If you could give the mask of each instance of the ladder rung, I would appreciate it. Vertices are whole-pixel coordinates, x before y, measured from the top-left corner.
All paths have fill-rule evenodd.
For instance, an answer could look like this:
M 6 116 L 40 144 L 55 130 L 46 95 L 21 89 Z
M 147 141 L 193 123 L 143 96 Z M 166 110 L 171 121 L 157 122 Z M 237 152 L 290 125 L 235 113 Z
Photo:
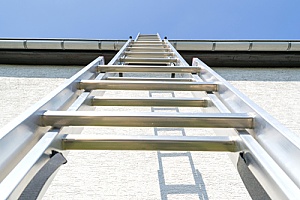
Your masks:
M 137 42 L 144 41 L 151 41 L 149 42 L 158 41 L 162 41 L 160 40 L 157 38 L 158 39 L 154 38 L 144 38 L 142 39 L 138 39 Z
M 52 126 L 58 128 L 65 126 L 109 126 L 132 127 L 194 127 L 217 128 L 253 128 L 253 117 L 244 113 L 198 113 L 182 113 L 170 114 L 162 113 L 158 114 L 153 112 L 147 113 L 119 112 L 104 112 L 82 111 L 46 111 L 41 117 L 41 126 Z
M 179 137 L 173 136 L 116 136 L 86 135 L 71 134 L 63 136 L 65 137 L 62 140 L 62 146 L 64 150 L 149 150 L 156 151 L 160 150 L 171 151 L 223 151 L 236 152 L 240 150 L 238 145 L 237 138 L 233 137 L 223 136 L 183 136 Z
M 176 62 L 179 60 L 176 58 L 140 58 L 130 57 L 126 57 L 124 58 L 120 58 L 119 60 L 120 62 L 133 63 L 149 63 L 147 62 L 156 63 L 167 63 Z
M 153 48 L 139 47 L 128 47 L 125 49 L 132 51 L 139 51 L 143 52 L 147 51 L 154 52 L 152 51 L 167 52 L 171 50 L 168 48 L 157 48 L 151 47 Z
M 78 83 L 79 90 L 80 89 L 84 89 L 89 91 L 92 90 L 100 89 L 115 90 L 158 90 L 179 91 L 217 91 L 218 87 L 218 84 L 209 82 L 166 82 L 160 81 L 162 82 L 148 81 L 122 81 L 100 80 L 82 80 L 82 81 Z
M 137 40 L 143 40 L 148 39 L 157 40 L 161 40 L 159 37 L 155 36 L 141 36 L 143 37 L 138 37 Z
M 92 99 L 92 106 L 154 106 L 175 107 L 207 107 L 208 103 L 208 100 L 199 98 L 109 98 L 99 97 L 95 97 L 93 98 Z
M 126 50 L 125 55 L 136 56 L 158 56 L 162 57 L 163 56 L 172 56 L 175 54 L 172 52 L 139 52 L 127 51 Z
M 131 65 L 99 65 L 98 67 L 98 71 L 101 72 L 162 72 L 181 73 L 199 73 L 201 68 L 197 66 L 149 66 Z
M 144 36 L 142 37 L 138 37 L 137 41 L 138 40 L 162 40 L 158 37 L 156 36 Z
M 168 45 L 163 43 L 159 44 L 147 44 L 139 43 L 136 43 L 132 44 L 132 47 L 148 47 L 146 48 L 151 47 L 168 47 Z
M 157 37 L 146 36 L 148 37 L 144 36 L 146 37 L 140 37 L 136 40 L 139 41 L 143 40 L 141 41 L 146 40 L 154 40 L 161 41 L 161 39 Z
M 130 44 L 166 44 L 162 41 L 135 41 Z
M 153 41 L 153 40 L 157 41 L 161 41 L 162 40 L 157 37 L 152 37 L 148 36 L 150 37 L 140 37 L 136 40 L 138 41 L 143 40 L 141 41 L 149 40 Z
M 159 39 L 160 37 L 156 34 L 142 34 L 138 36 L 138 39 L 143 38 L 149 38 L 147 37 L 151 38 L 155 38 Z
M 152 78 L 136 77 L 108 77 L 104 80 L 116 80 L 121 81 L 119 80 L 124 81 L 159 81 L 176 82 L 195 82 L 196 80 L 192 78 Z
M 147 37 L 154 37 L 158 38 L 158 35 L 156 34 L 140 34 L 139 33 L 138 38 Z

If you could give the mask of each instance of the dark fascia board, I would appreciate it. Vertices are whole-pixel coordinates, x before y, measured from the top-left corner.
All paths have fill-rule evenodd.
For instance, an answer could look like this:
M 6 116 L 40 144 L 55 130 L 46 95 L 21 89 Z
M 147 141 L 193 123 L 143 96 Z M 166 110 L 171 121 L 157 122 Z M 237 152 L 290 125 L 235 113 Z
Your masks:
M 191 66 L 192 59 L 196 57 L 200 59 L 211 67 L 300 67 L 300 52 L 287 52 L 256 51 L 241 52 L 231 51 L 178 51 Z M 118 51 L 114 50 L 84 50 L 86 51 L 78 50 L 0 50 L 0 64 L 16 64 L 39 65 L 79 65 L 84 66 L 86 65 L 99 56 L 104 56 L 105 63 L 108 63 Z

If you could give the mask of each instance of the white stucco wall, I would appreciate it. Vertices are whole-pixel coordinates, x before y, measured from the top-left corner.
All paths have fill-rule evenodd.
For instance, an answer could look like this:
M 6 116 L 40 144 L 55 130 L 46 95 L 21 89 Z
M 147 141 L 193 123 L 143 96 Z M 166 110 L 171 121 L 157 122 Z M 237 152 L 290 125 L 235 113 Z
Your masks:
M 44 199 L 250 199 L 236 171 L 226 153 L 212 153 L 196 152 L 181 154 L 162 154 L 155 152 L 93 151 L 72 151 L 68 157 L 68 163 L 61 168 L 44 197 Z M 299 136 L 300 132 L 300 68 L 269 69 L 249 68 L 216 68 L 216 71 L 268 112 Z M 81 68 L 80 67 L 26 66 L 20 66 L 0 65 L 0 128 L 6 124 L 20 113 L 40 99 Z M 147 135 L 154 135 L 153 129 L 141 128 L 133 130 L 116 128 L 102 128 L 99 133 L 122 134 L 136 135 L 140 134 Z M 194 135 L 200 133 L 195 129 L 186 129 L 186 135 Z M 160 132 L 159 134 L 181 135 L 180 131 Z M 86 133 L 93 133 L 93 129 L 87 129 Z M 187 95 L 184 93 L 176 93 L 177 96 Z M 115 95 L 109 92 L 104 95 Z M 200 134 L 211 134 L 210 131 Z M 143 108 L 139 108 L 145 111 L 151 111 Z M 117 95 L 125 95 L 123 92 Z M 139 95 L 144 95 L 143 91 Z

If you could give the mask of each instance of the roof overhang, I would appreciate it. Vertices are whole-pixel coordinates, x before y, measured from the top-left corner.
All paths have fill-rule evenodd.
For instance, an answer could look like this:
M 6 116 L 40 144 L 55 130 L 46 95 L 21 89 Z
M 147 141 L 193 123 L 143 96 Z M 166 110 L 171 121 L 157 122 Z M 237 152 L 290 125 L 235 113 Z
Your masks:
M 193 57 L 199 58 L 211 66 L 253 67 L 300 67 L 300 40 L 169 40 L 171 43 L 190 64 Z M 119 50 L 125 44 L 126 40 L 97 40 L 75 39 L 0 39 L 0 63 L 7 64 L 42 64 L 65 65 L 85 65 L 90 62 L 95 58 L 102 55 L 107 63 Z

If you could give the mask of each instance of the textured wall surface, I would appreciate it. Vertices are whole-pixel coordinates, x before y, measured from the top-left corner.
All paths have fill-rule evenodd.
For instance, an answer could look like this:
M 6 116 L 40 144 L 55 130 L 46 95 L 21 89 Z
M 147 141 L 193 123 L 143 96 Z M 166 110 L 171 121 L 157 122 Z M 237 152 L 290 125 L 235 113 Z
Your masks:
M 104 151 L 71 151 L 68 157 L 68 163 L 61 168 L 45 195 L 43 199 L 182 199 L 251 199 L 226 153 L 184 152 L 180 152 Z M 300 89 L 300 69 L 294 68 L 275 69 L 243 68 L 214 68 L 218 73 L 230 82 L 273 116 L 299 136 L 300 132 Z M 15 117 L 55 88 L 74 73 L 80 69 L 79 67 L 27 66 L 18 66 L 0 65 L 0 127 L 2 127 Z M 197 129 L 183 129 L 162 130 L 150 128 L 138 128 L 134 129 L 126 128 L 113 128 L 106 127 L 98 129 L 87 128 L 83 134 L 150 135 L 207 135 L 214 134 L 209 130 L 201 131 Z M 106 92 L 104 96 L 148 96 L 149 92 L 114 92 Z M 163 112 L 195 112 L 199 110 L 174 109 Z M 133 108 L 119 108 L 109 107 L 98 110 L 130 110 Z M 191 94 L 176 91 L 175 96 L 186 96 Z M 166 96 L 171 95 L 164 93 L 156 93 L 152 96 Z M 150 108 L 137 108 L 141 111 L 151 111 Z M 151 110 L 157 112 L 160 110 Z

